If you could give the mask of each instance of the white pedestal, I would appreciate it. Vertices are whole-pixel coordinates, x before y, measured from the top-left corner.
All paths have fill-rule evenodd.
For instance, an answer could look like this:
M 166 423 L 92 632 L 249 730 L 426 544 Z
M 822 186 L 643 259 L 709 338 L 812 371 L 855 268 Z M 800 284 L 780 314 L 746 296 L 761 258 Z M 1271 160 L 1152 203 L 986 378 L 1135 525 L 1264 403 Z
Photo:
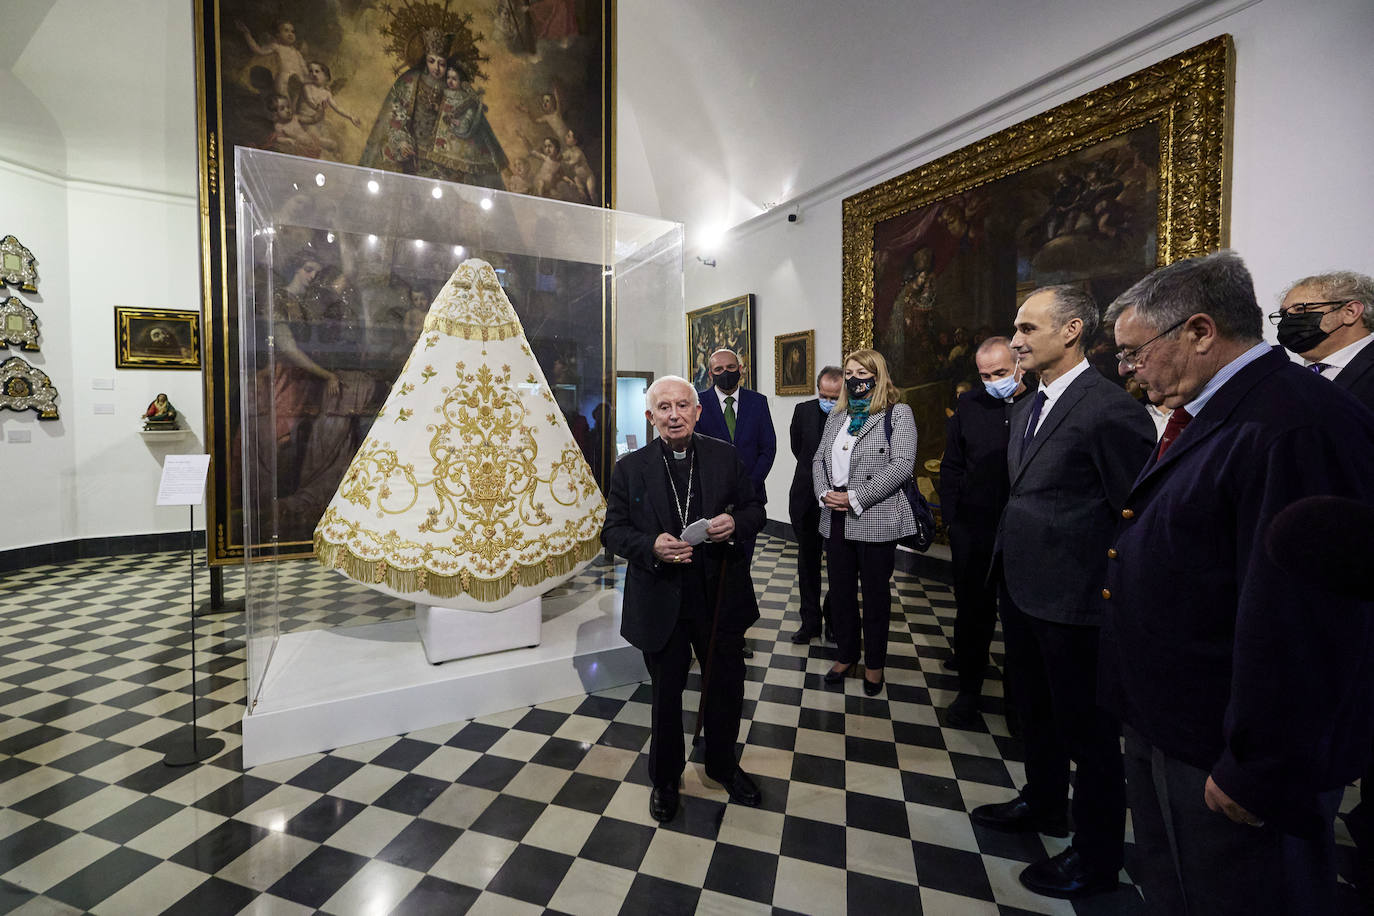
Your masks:
M 242 719 L 243 759 L 246 767 L 591 692 L 648 679 L 642 655 L 619 635 L 621 595 L 612 588 L 580 591 L 556 590 L 542 600 L 539 645 L 454 660 L 442 665 L 429 664 L 414 621 L 402 619 L 361 626 L 289 633 L 276 640 L 262 687 Z
M 542 595 L 495 613 L 416 604 L 416 622 L 426 657 L 431 664 L 511 649 L 537 646 L 540 641 Z

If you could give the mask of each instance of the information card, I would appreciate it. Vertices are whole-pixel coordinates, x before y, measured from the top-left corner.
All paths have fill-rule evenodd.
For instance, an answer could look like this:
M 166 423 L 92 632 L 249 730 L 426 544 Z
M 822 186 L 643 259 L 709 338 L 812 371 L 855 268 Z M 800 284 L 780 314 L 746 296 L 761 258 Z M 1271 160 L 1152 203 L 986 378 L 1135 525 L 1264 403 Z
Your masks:
M 168 455 L 165 459 L 156 504 L 160 506 L 185 505 L 200 505 L 203 500 L 210 456 L 205 454 L 192 455 Z

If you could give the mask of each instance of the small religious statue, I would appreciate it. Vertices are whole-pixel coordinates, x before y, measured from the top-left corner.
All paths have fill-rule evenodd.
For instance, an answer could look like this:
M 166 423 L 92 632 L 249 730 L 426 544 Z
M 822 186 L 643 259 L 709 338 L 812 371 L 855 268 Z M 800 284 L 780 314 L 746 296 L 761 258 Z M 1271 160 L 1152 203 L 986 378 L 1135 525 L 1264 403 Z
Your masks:
M 159 393 L 154 400 L 148 406 L 144 415 L 144 430 L 169 430 L 178 428 L 178 414 L 165 393 Z

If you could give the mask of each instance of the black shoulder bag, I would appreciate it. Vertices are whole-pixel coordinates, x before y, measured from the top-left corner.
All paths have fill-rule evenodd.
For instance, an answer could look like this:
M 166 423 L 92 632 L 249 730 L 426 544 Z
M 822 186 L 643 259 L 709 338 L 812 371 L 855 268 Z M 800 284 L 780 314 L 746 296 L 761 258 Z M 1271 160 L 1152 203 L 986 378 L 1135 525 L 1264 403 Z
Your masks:
M 923 553 L 928 550 L 934 539 L 936 525 L 933 512 L 925 498 L 920 492 L 914 476 L 909 476 L 900 489 L 909 504 L 916 523 L 916 533 L 898 540 L 898 544 Z M 890 406 L 884 413 L 884 430 L 888 443 L 889 455 L 891 455 L 892 408 Z

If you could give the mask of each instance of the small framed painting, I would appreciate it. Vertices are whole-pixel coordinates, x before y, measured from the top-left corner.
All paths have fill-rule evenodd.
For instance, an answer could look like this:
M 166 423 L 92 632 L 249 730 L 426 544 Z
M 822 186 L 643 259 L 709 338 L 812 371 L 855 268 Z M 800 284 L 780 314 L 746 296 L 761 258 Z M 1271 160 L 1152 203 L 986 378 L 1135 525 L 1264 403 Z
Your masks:
M 201 369 L 201 355 L 200 313 L 196 311 L 162 310 L 115 306 L 116 369 Z
M 815 373 L 815 330 L 804 331 L 776 336 L 774 360 L 775 376 L 775 393 L 780 396 L 810 396 L 813 392 L 813 377 Z

